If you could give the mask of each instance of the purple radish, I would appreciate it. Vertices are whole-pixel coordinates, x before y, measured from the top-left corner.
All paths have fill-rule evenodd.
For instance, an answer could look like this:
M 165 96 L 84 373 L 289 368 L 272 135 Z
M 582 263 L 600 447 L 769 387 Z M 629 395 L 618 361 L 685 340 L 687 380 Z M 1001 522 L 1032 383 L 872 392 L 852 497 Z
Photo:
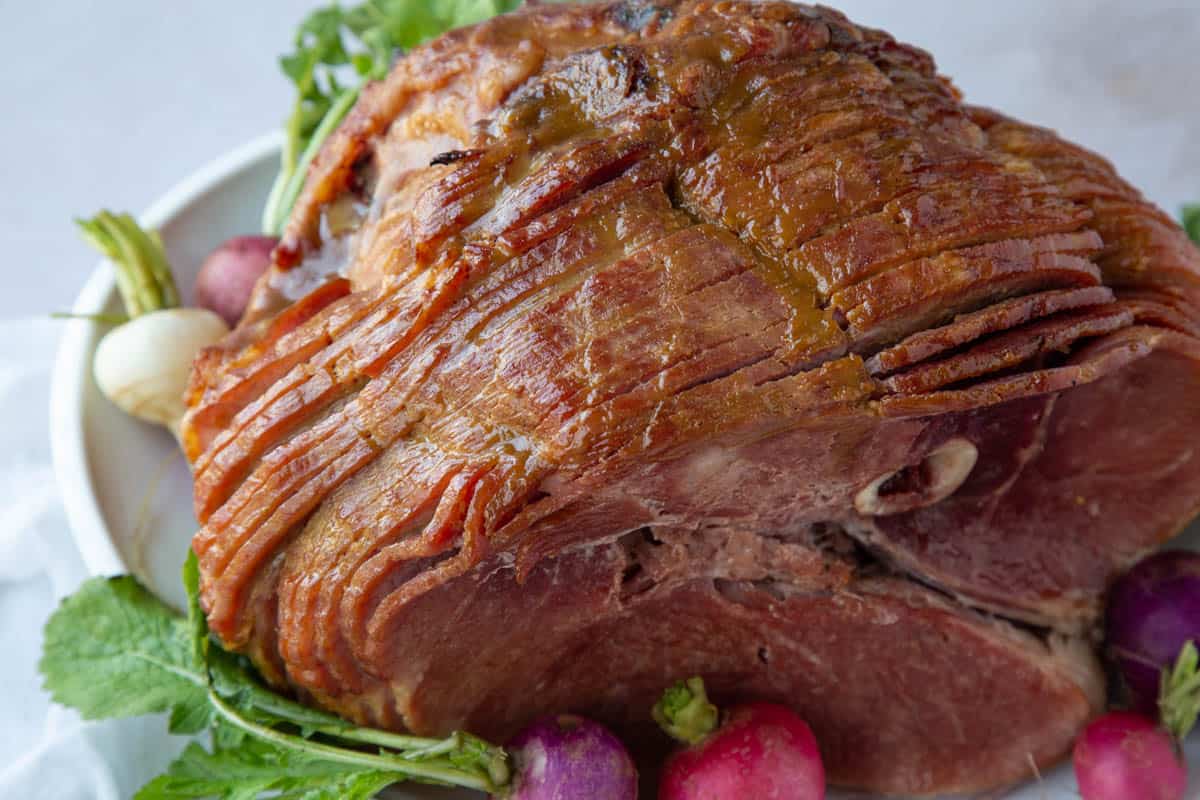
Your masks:
M 278 241 L 275 237 L 247 235 L 231 238 L 209 254 L 202 266 L 194 285 L 194 301 L 197 306 L 213 311 L 223 318 L 231 327 L 236 326 L 245 311 L 255 284 L 271 263 L 271 253 Z
M 1107 616 L 1107 636 L 1109 653 L 1130 691 L 1133 708 L 1144 714 L 1155 715 L 1159 701 L 1163 671 L 1172 668 L 1188 641 L 1200 643 L 1200 554 L 1183 551 L 1164 551 L 1141 561 L 1117 581 L 1110 594 Z
M 540 719 L 515 736 L 505 747 L 512 757 L 514 777 L 508 792 L 498 796 L 510 800 L 579 800 L 583 798 L 603 798 L 607 800 L 637 800 L 638 775 L 632 759 L 621 741 L 604 726 L 579 716 L 563 714 Z
M 1172 738 L 1147 717 L 1129 712 L 1112 712 L 1097 719 L 1090 724 L 1076 742 L 1074 749 L 1074 767 L 1081 797 L 1088 800 L 1182 800 L 1186 791 L 1187 773 L 1176 752 Z

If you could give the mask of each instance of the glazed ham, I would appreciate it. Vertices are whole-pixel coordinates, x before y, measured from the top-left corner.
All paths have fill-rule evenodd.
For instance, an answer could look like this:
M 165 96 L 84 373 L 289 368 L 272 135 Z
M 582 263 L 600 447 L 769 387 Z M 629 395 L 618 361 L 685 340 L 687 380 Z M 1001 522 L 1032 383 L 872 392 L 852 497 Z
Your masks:
M 301 697 L 360 722 L 434 735 L 462 727 L 499 740 L 546 711 L 577 710 L 615 725 L 635 742 L 653 742 L 649 710 L 661 688 L 679 677 L 702 674 L 718 696 L 783 701 L 813 725 L 834 783 L 886 793 L 977 791 L 1017 781 L 1062 758 L 1080 727 L 1105 704 L 1104 680 L 1093 649 L 1106 586 L 1118 572 L 1178 531 L 1200 508 L 1200 256 L 1177 227 L 1098 157 L 1045 131 L 963 103 L 926 54 L 827 10 L 779 2 L 625 0 L 588 6 L 532 6 L 413 50 L 367 92 L 318 159 L 246 319 L 225 345 L 197 361 L 184 440 L 193 464 L 204 606 L 215 634 Z

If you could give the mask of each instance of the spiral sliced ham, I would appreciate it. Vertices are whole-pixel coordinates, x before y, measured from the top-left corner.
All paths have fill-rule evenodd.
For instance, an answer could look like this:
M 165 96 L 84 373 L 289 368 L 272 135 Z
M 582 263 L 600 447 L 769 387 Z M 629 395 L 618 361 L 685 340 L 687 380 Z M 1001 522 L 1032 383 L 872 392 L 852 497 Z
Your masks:
M 319 157 L 247 317 L 227 342 L 197 360 L 183 439 L 194 465 L 203 601 L 213 632 L 250 656 L 273 682 L 356 721 L 431 735 L 462 727 L 499 740 L 541 713 L 568 709 L 596 716 L 653 748 L 649 708 L 664 685 L 702 674 L 719 698 L 766 698 L 792 705 L 813 725 L 834 783 L 886 793 L 975 792 L 1020 780 L 1060 759 L 1105 697 L 1093 644 L 1106 586 L 1118 572 L 1177 532 L 1200 508 L 1200 256 L 1180 230 L 1098 157 L 1045 131 L 963 103 L 926 54 L 829 11 L 781 2 L 627 0 L 580 6 L 536 5 L 441 38 L 402 57 L 388 78 L 370 87 Z

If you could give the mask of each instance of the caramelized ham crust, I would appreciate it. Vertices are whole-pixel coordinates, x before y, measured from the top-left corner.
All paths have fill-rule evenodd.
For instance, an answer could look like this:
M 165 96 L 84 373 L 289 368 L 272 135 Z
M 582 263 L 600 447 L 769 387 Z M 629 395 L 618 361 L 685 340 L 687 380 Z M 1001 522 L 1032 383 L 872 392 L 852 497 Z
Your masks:
M 213 632 L 254 659 L 272 681 L 358 722 L 439 734 L 461 726 L 501 739 L 540 713 L 570 709 L 594 715 L 649 741 L 649 707 L 664 684 L 701 673 L 720 695 L 764 697 L 791 704 L 814 725 L 833 782 L 892 794 L 976 791 L 1014 782 L 1059 759 L 1105 697 L 1091 642 L 1106 587 L 1116 573 L 1179 530 L 1200 505 L 1200 257 L 1179 229 L 1099 158 L 1047 132 L 963 103 L 926 54 L 828 10 L 777 2 L 624 0 L 579 6 L 535 5 L 415 49 L 371 88 L 320 155 L 247 318 L 227 343 L 197 361 L 184 435 L 194 469 L 203 601 Z

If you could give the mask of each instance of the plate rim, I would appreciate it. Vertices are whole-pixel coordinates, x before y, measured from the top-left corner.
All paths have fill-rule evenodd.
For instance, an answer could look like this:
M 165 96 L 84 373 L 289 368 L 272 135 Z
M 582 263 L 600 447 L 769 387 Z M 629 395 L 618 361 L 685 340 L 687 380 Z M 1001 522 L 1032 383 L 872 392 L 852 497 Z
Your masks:
M 51 460 L 72 539 L 89 575 L 114 575 L 128 572 L 128 567 L 114 541 L 103 516 L 89 467 L 85 429 L 84 398 L 92 377 L 91 354 L 99 337 L 95 324 L 85 319 L 72 319 L 65 322 L 55 354 L 49 403 Z M 255 137 L 209 161 L 174 185 L 152 203 L 138 218 L 143 227 L 157 229 L 163 227 L 195 201 L 246 168 L 281 149 L 284 134 L 278 130 Z M 72 306 L 72 314 L 92 314 L 102 311 L 115 290 L 115 279 L 109 262 L 102 258 L 93 269 Z

